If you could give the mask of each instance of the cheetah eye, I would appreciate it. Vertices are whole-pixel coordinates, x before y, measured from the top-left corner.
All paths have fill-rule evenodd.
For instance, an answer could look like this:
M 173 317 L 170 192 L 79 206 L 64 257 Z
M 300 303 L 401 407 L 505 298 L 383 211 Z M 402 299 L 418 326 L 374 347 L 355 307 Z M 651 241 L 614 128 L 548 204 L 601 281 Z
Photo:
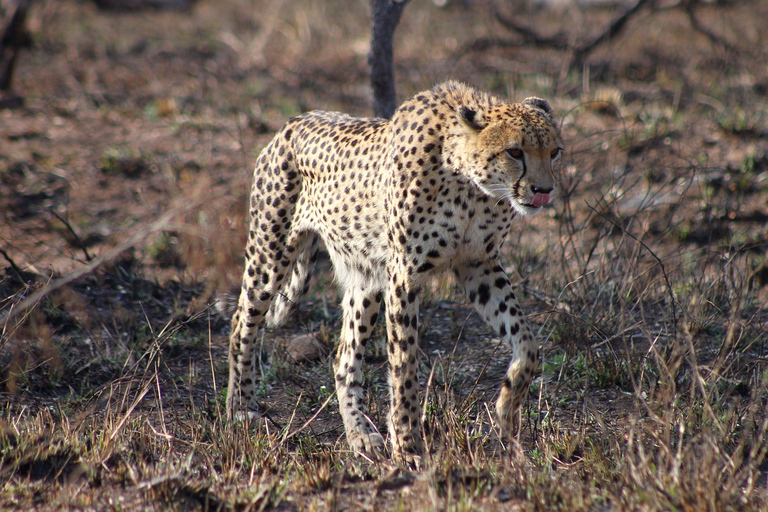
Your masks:
M 522 150 L 516 148 L 512 148 L 507 150 L 506 149 L 506 153 L 512 158 L 517 160 L 522 159 L 524 154 Z
M 554 159 L 559 155 L 562 150 L 562 148 L 558 147 L 551 151 L 551 158 Z

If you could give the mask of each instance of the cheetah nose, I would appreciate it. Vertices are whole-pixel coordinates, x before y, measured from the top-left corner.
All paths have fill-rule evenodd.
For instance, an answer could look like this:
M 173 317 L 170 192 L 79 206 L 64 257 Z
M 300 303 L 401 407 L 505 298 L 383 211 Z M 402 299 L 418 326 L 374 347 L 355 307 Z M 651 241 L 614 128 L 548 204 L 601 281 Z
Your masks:
M 543 189 L 532 185 L 532 188 L 534 195 L 531 201 L 531 205 L 535 207 L 540 207 L 546 205 L 550 202 L 550 194 L 553 189 L 551 188 Z

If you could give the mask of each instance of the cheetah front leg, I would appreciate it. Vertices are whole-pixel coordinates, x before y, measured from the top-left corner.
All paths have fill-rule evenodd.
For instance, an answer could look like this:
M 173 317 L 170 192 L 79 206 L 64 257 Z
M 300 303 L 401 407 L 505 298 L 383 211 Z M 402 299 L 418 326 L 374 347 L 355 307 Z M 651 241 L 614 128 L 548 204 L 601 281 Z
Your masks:
M 346 290 L 343 301 L 343 325 L 335 363 L 335 377 L 338 400 L 349 446 L 352 450 L 378 459 L 383 452 L 384 442 L 382 437 L 366 415 L 366 409 L 362 384 L 362 365 L 365 349 L 378 316 L 381 300 L 378 295 L 359 288 Z
M 457 270 L 458 277 L 464 286 L 465 292 L 475 308 L 485 320 L 513 349 L 513 354 L 504 379 L 496 405 L 496 414 L 503 437 L 511 439 L 517 435 L 520 408 L 526 397 L 529 386 L 538 365 L 539 349 L 513 291 L 509 278 L 497 260 L 491 260 L 468 265 Z
M 395 258 L 388 265 L 389 284 L 386 301 L 391 400 L 388 422 L 389 432 L 392 440 L 393 456 L 397 461 L 418 464 L 422 451 L 422 443 L 420 423 L 420 411 L 418 394 L 419 386 L 417 371 L 418 339 L 419 291 L 409 279 L 411 272 L 406 268 L 399 268 L 399 258 Z

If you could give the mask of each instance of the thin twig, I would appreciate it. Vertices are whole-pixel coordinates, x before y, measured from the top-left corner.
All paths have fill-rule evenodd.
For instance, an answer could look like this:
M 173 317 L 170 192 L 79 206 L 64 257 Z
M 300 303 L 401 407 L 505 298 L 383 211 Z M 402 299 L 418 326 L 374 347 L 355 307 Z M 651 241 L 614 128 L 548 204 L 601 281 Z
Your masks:
M 628 231 L 625 227 L 617 223 L 613 219 L 598 211 L 591 205 L 585 201 L 589 209 L 608 222 L 641 245 L 658 263 L 662 273 L 671 302 L 674 329 L 673 334 L 677 334 L 677 322 L 678 324 L 676 309 L 678 302 L 676 298 L 663 262 L 647 244 Z
M 336 391 L 333 391 L 321 406 L 315 413 L 312 417 L 307 420 L 301 427 L 297 429 L 289 435 L 284 435 L 279 444 L 273 447 L 272 452 L 271 450 L 270 455 L 278 448 L 284 444 L 288 440 L 294 437 L 308 427 L 319 415 L 327 406 L 330 402 L 336 395 Z
M 88 252 L 85 244 L 82 240 L 78 234 L 67 220 L 54 210 L 51 210 L 50 213 L 60 221 L 64 225 L 67 230 L 72 236 L 74 240 L 74 244 L 81 250 L 82 250 L 87 261 L 92 261 L 92 258 Z
M 288 423 L 285 428 L 283 436 L 280 442 L 281 445 L 285 442 L 294 419 L 302 397 L 304 392 L 301 392 L 297 399 L 290 418 L 289 419 Z
M 20 278 L 22 278 L 23 274 L 21 269 L 18 267 L 14 261 L 8 254 L 4 249 L 0 248 L 0 253 L 4 258 L 10 265 L 13 270 L 17 275 Z

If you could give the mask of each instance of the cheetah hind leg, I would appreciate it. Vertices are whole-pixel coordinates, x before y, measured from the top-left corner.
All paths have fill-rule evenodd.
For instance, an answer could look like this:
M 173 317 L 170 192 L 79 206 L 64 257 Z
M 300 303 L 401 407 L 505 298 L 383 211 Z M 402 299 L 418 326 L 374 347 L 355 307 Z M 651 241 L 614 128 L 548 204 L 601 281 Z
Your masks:
M 335 375 L 337 394 L 341 413 L 345 428 L 348 445 L 353 451 L 376 460 L 382 458 L 385 448 L 384 440 L 373 423 L 366 414 L 364 395 L 362 369 L 365 348 L 377 319 L 380 307 L 381 298 L 376 294 L 371 294 L 361 289 L 347 289 L 343 301 L 343 324 L 335 364 Z
M 305 249 L 312 246 L 311 236 L 304 232 L 291 232 L 285 244 L 270 252 L 264 252 L 262 247 L 257 247 L 249 256 L 246 262 L 241 291 L 236 312 L 233 316 L 229 347 L 229 380 L 226 409 L 229 420 L 243 420 L 255 417 L 259 407 L 256 399 L 257 387 L 257 359 L 256 342 L 262 321 L 269 310 L 275 296 L 282 291 L 284 285 L 288 283 L 288 275 L 281 273 L 276 273 L 271 269 L 294 268 L 295 259 L 305 254 L 304 250 L 293 256 L 298 249 Z M 261 257 L 266 257 L 268 263 L 260 265 Z

